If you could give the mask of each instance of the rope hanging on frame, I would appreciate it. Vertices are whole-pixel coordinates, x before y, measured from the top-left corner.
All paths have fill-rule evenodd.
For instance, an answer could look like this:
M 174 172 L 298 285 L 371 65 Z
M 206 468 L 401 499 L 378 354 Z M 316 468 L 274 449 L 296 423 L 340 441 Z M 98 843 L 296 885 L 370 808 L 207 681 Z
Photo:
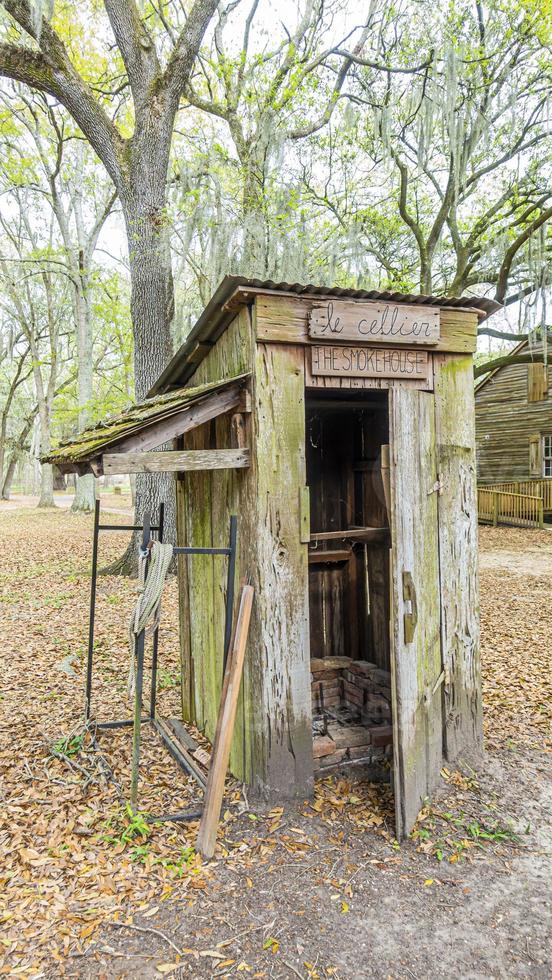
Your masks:
M 128 692 L 130 697 L 134 696 L 135 680 L 135 670 L 136 638 L 141 631 L 145 630 L 151 619 L 150 630 L 155 630 L 159 623 L 163 588 L 173 555 L 173 545 L 169 543 L 162 543 L 154 540 L 148 550 L 140 550 L 137 591 L 139 595 L 130 619 L 129 632 L 129 639 L 131 656 L 128 686 Z

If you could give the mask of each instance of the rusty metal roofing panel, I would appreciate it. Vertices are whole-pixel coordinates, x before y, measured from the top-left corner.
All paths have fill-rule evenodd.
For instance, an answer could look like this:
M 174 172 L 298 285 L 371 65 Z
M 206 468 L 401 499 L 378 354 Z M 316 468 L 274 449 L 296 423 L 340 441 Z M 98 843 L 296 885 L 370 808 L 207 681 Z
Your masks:
M 225 276 L 181 347 L 151 389 L 149 395 L 165 391 L 176 385 L 183 385 L 196 369 L 198 361 L 187 364 L 188 356 L 199 343 L 213 344 L 235 316 L 236 310 L 224 308 L 238 288 L 294 294 L 300 297 L 326 296 L 364 300 L 380 300 L 438 307 L 472 309 L 486 317 L 502 307 L 500 303 L 484 297 L 452 297 L 416 294 L 405 294 L 394 291 L 365 290 L 348 288 L 319 286 L 307 284 L 280 282 L 235 276 Z
M 307 284 L 280 282 L 277 283 L 271 280 L 245 279 L 235 276 L 229 276 L 222 282 L 230 281 L 235 289 L 239 286 L 281 292 L 294 293 L 300 296 L 320 296 L 327 295 L 339 298 L 348 298 L 366 300 L 383 300 L 391 302 L 400 302 L 415 305 L 426 305 L 440 307 L 452 307 L 471 308 L 484 312 L 487 316 L 501 308 L 501 304 L 492 299 L 481 297 L 452 297 L 435 295 L 409 294 L 393 291 L 366 290 L 350 288 L 317 286 L 312 284 Z

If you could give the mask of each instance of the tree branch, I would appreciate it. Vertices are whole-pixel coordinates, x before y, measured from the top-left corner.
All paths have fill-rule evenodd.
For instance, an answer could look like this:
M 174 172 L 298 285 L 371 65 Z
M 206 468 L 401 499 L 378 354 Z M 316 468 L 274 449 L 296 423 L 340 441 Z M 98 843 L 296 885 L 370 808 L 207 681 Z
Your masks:
M 505 253 L 498 275 L 495 297 L 498 302 L 502 302 L 505 296 L 512 264 L 518 251 L 545 222 L 552 218 L 552 206 L 545 210 L 527 226 L 523 232 L 514 240 Z
M 156 76 L 160 74 L 160 66 L 154 44 L 133 0 L 104 0 L 104 5 L 119 49 L 126 69 L 135 104 L 138 110 L 147 97 L 151 83 Z
M 337 48 L 334 53 L 338 54 L 353 63 L 386 73 L 393 74 L 416 74 L 430 67 L 433 62 L 434 56 L 434 50 L 430 51 L 427 60 L 421 64 L 411 68 L 393 68 L 385 64 L 377 63 L 361 57 L 357 53 L 347 51 Z
M 189 80 L 194 61 L 210 21 L 217 9 L 219 0 L 195 0 L 194 4 L 167 65 L 161 84 L 166 88 L 171 105 L 175 110 Z
M 59 36 L 47 21 L 42 22 L 41 31 L 38 37 L 31 15 L 29 0 L 2 0 L 2 4 L 16 22 L 40 46 L 38 52 L 21 45 L 0 43 L 0 74 L 39 90 L 50 94 L 64 105 L 73 117 L 103 163 L 115 184 L 119 187 L 122 180 L 121 159 L 124 148 L 124 141 L 115 127 L 93 95 L 91 90 L 74 67 Z
M 502 367 L 512 364 L 542 362 L 544 359 L 544 351 L 536 351 L 532 353 L 516 354 L 510 354 L 495 358 L 490 361 L 474 366 L 474 379 Z

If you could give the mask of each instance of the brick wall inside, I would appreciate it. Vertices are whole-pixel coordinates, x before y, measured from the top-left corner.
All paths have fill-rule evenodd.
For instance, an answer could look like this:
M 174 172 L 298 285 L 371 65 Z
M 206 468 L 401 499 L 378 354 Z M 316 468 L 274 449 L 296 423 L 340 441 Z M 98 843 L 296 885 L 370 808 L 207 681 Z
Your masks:
M 348 762 L 356 761 L 371 766 L 378 766 L 392 759 L 392 741 L 390 673 L 367 661 L 357 661 L 344 657 L 311 660 L 311 680 L 313 723 L 313 754 L 315 772 Z

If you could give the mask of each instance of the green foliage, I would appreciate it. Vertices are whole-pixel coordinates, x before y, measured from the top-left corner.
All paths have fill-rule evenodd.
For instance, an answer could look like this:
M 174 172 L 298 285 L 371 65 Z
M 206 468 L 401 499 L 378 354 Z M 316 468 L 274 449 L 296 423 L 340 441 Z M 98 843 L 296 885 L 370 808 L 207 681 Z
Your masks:
M 439 862 L 446 860 L 452 863 L 466 858 L 474 847 L 482 851 L 489 845 L 515 845 L 521 843 L 521 837 L 509 826 L 496 819 L 481 820 L 462 812 L 455 814 L 448 812 L 440 812 L 435 808 L 429 807 L 423 825 L 416 827 L 411 836 L 413 840 L 419 842 L 422 850 L 433 854 Z
M 71 758 L 79 754 L 82 748 L 84 740 L 84 734 L 79 735 L 63 737 L 59 739 L 51 745 L 50 750 L 52 755 L 57 756 L 66 756 Z
M 175 288 L 174 344 L 179 346 L 223 275 L 230 273 L 349 287 L 505 295 L 528 290 L 519 325 L 535 325 L 542 311 L 541 298 L 550 284 L 551 164 L 547 93 L 551 80 L 552 10 L 550 0 L 489 1 L 478 10 L 470 0 L 442 6 L 427 0 L 404 5 L 375 3 L 366 26 L 357 5 L 331 0 L 323 5 L 303 2 L 276 18 L 265 0 L 256 7 L 229 4 L 214 31 L 206 34 L 201 63 L 176 121 L 163 222 L 170 230 Z M 0 98 L 0 186 L 4 240 L 0 252 L 0 413 L 5 410 L 4 471 L 13 452 L 23 464 L 38 447 L 34 419 L 25 427 L 43 387 L 51 442 L 69 440 L 84 426 L 121 411 L 133 398 L 133 348 L 125 232 L 118 203 L 89 256 L 81 245 L 108 201 L 112 185 L 69 113 L 44 95 L 4 81 Z M 112 33 L 102 0 L 85 0 L 84 4 L 54 4 L 52 21 L 79 72 L 125 141 L 117 152 L 128 169 L 136 113 L 118 46 L 106 42 Z M 94 379 L 90 397 L 80 397 L 76 369 L 78 328 L 74 306 L 75 275 L 88 302 Z M 139 12 L 163 64 L 185 19 L 183 8 L 172 3 L 162 14 L 149 3 Z M 13 21 L 4 13 L 0 19 L 2 38 L 21 41 Z M 344 59 L 347 49 L 366 64 Z

